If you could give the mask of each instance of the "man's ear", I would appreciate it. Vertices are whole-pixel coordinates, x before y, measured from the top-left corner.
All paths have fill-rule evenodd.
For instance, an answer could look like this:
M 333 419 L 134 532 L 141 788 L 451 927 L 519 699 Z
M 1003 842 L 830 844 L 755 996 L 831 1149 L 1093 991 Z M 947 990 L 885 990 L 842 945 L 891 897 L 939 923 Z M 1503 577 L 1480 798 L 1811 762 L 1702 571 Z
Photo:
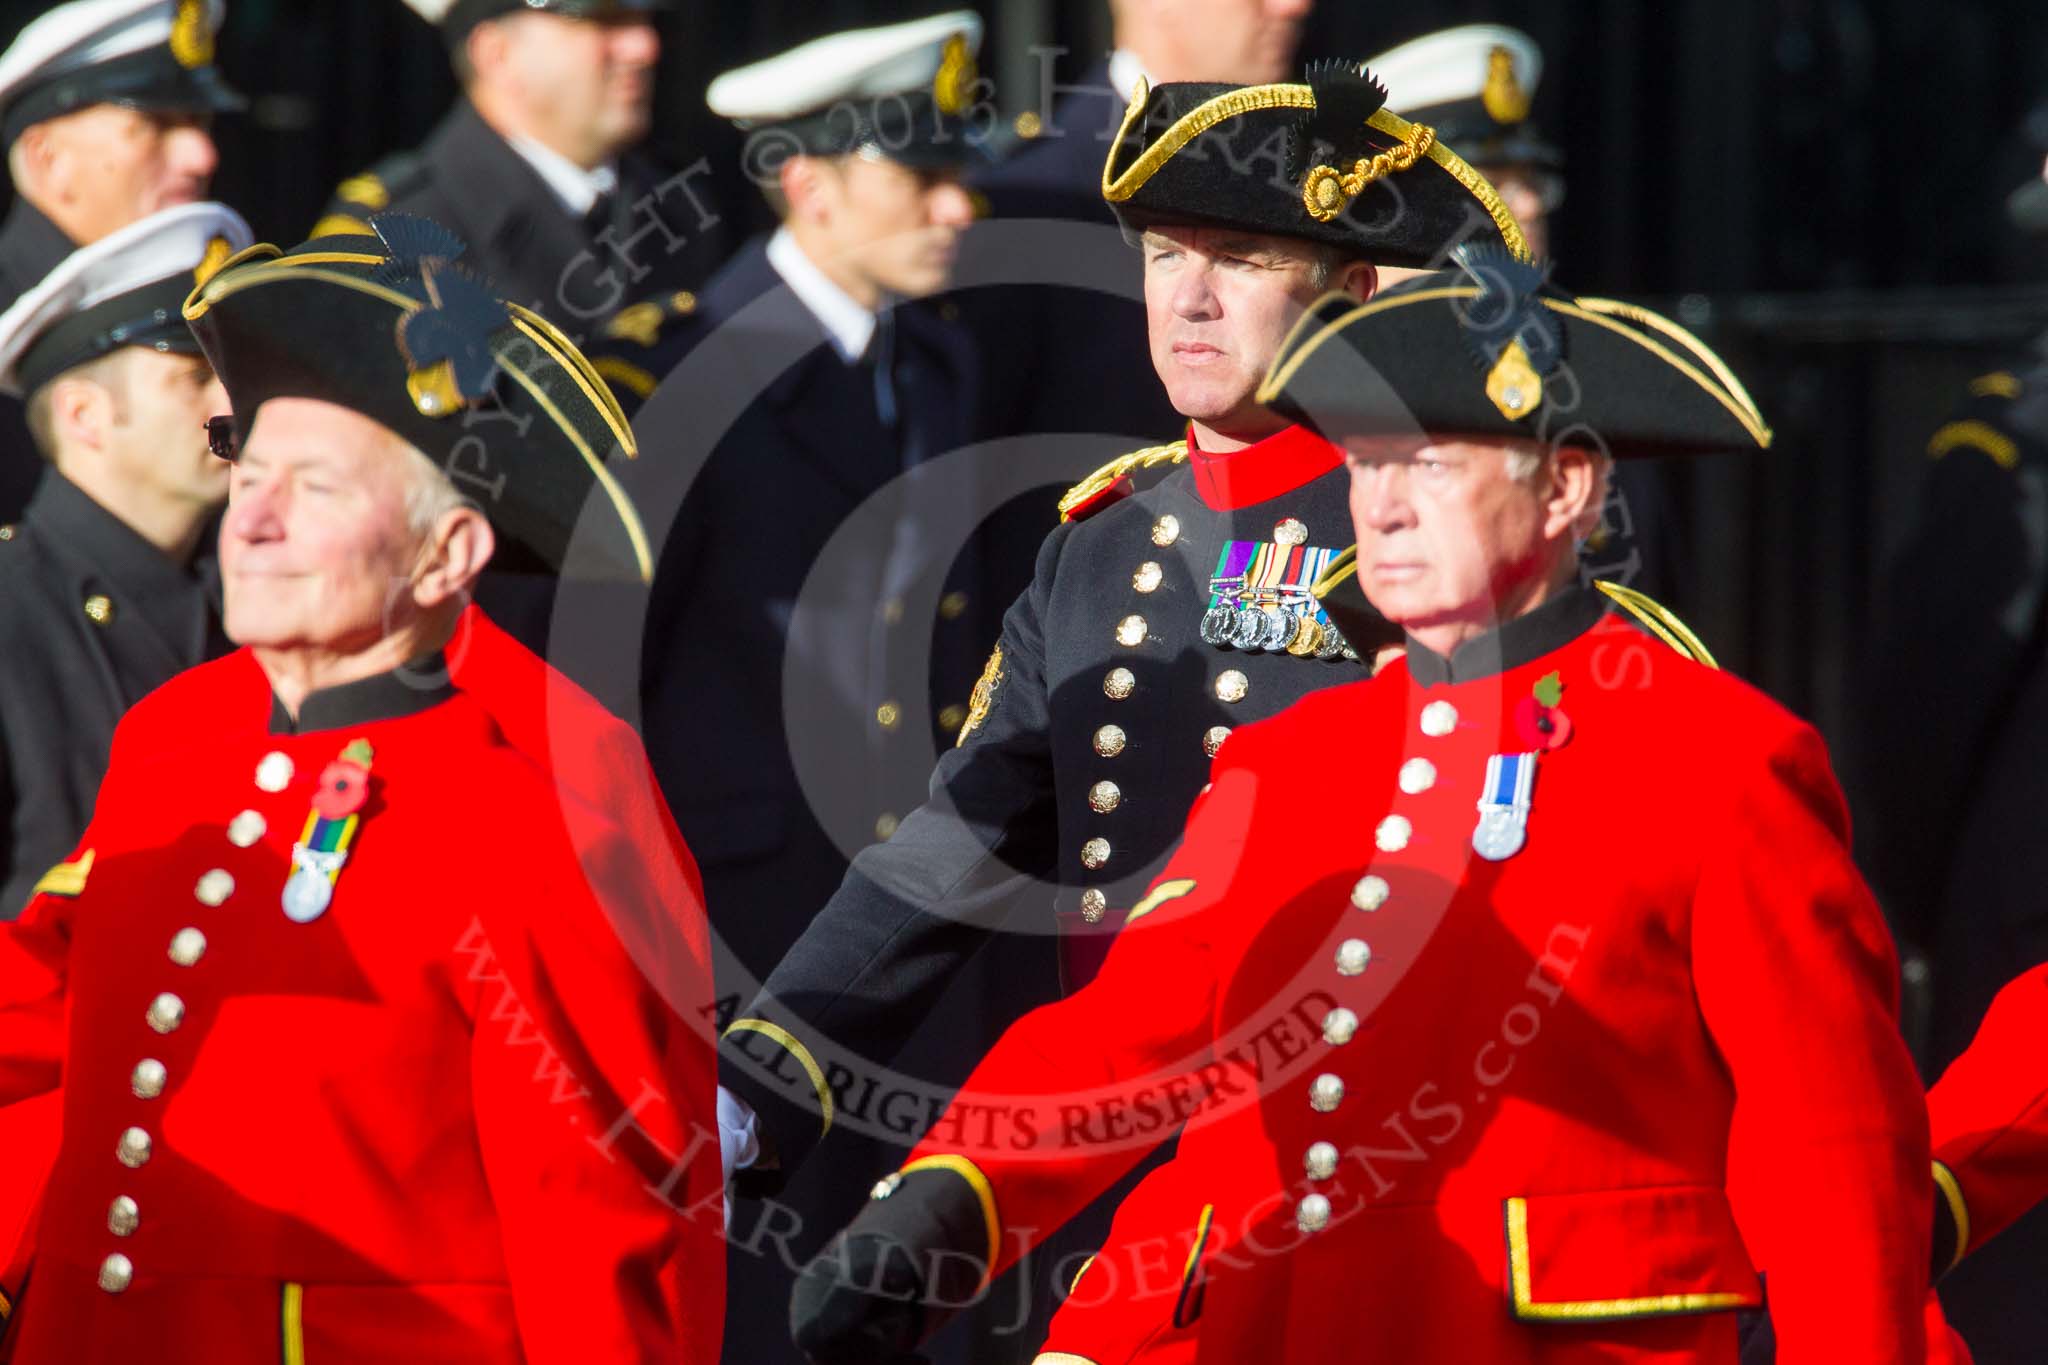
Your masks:
M 509 43 L 505 25 L 487 20 L 473 25 L 463 40 L 463 52 L 472 80 L 495 75 L 503 67 Z
M 1343 265 L 1332 282 L 1332 288 L 1351 295 L 1362 302 L 1370 299 L 1377 292 L 1379 274 L 1377 266 L 1370 262 L 1355 259 Z
M 466 504 L 445 512 L 431 531 L 421 554 L 422 567 L 413 585 L 414 602 L 423 611 L 430 611 L 450 600 L 467 594 L 495 551 L 495 534 L 487 518 L 476 508 Z
M 822 159 L 806 155 L 793 155 L 784 160 L 778 170 L 778 184 L 792 219 L 801 219 L 814 224 L 820 223 L 829 215 L 830 205 L 825 186 L 825 166 Z
M 1546 505 L 1545 538 L 1583 539 L 1597 526 L 1604 506 L 1611 460 L 1577 446 L 1563 446 L 1556 449 L 1549 460 L 1550 475 Z
M 117 416 L 114 394 L 105 386 L 88 378 L 64 376 L 50 382 L 50 430 L 55 436 L 56 448 L 48 453 L 55 464 L 60 454 L 68 458 L 82 456 L 90 458 L 103 455 L 109 445 L 108 436 Z

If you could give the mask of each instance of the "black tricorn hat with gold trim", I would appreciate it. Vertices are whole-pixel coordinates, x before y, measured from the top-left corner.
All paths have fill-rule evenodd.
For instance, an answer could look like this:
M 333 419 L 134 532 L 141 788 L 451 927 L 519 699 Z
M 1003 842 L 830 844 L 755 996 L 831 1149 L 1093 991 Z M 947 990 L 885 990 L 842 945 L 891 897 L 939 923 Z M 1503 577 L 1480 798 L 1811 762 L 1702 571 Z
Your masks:
M 316 238 L 288 251 L 260 244 L 236 255 L 188 296 L 183 313 L 231 399 L 238 447 L 265 401 L 283 396 L 323 400 L 367 416 L 417 447 L 487 514 L 502 536 L 499 563 L 524 561 L 582 577 L 647 582 L 652 568 L 647 536 L 611 465 L 638 453 L 631 431 L 610 391 L 573 344 L 545 319 L 500 297 L 492 285 L 460 264 L 464 243 L 425 218 L 386 213 L 370 220 L 375 234 Z
M 1362 303 L 1327 299 L 1308 312 L 1284 343 L 1258 393 L 1259 401 L 1335 440 L 1361 435 L 1517 438 L 1550 446 L 1577 445 L 1624 457 L 1753 450 L 1769 447 L 1772 434 L 1738 378 L 1720 357 L 1682 327 L 1647 309 L 1612 300 L 1574 297 L 1550 285 L 1548 268 L 1516 260 L 1497 248 L 1464 246 L 1452 253 L 1458 267 L 1412 280 Z
M 1166 222 L 1221 227 L 1318 241 L 1375 262 L 1409 266 L 1437 264 L 1459 242 L 1492 243 L 1518 258 L 1527 254 L 1521 231 L 1491 185 L 1427 126 L 1403 119 L 1386 108 L 1389 93 L 1357 62 L 1310 65 L 1302 82 L 1250 86 L 1175 82 L 1136 90 L 1104 168 L 1101 192 L 1128 231 Z

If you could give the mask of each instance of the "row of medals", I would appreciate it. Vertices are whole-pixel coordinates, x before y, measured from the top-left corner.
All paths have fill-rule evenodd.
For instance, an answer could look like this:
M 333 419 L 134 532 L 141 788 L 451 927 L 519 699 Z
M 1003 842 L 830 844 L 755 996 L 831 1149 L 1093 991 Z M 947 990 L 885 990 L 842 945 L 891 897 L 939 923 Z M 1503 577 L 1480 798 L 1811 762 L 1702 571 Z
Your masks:
M 1278 604 L 1261 604 L 1240 599 L 1234 604 L 1222 601 L 1205 612 L 1200 629 L 1201 638 L 1209 645 L 1251 651 L 1284 651 L 1292 656 L 1329 661 L 1341 658 L 1355 661 L 1359 657 L 1334 626 L 1319 622 L 1308 595 L 1292 600 L 1283 593 Z M 1212 583 L 1212 595 L 1220 596 L 1236 584 L 1219 581 Z

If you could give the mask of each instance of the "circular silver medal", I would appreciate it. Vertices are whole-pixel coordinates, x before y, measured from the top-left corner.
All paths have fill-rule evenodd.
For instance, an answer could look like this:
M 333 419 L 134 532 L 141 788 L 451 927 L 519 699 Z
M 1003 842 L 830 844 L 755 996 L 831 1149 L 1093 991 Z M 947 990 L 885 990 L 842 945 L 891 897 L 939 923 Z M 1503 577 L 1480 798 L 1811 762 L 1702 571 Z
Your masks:
M 282 907 L 287 917 L 297 923 L 309 923 L 319 918 L 330 907 L 333 891 L 332 883 L 326 875 L 311 868 L 302 867 L 295 870 L 287 882 L 282 895 Z
M 1204 642 L 1213 646 L 1221 646 L 1229 644 L 1231 630 L 1236 616 L 1229 607 L 1220 605 L 1208 609 L 1203 616 L 1200 628 L 1200 635 Z
M 1230 642 L 1238 648 L 1247 650 L 1256 649 L 1264 626 L 1264 617 L 1261 609 L 1255 606 L 1245 606 L 1236 613 Z
M 1258 643 L 1260 648 L 1269 651 L 1284 650 L 1294 634 L 1296 626 L 1296 617 L 1282 608 L 1270 606 L 1262 609 L 1263 622 Z
M 1484 810 L 1472 836 L 1473 849 L 1482 857 L 1491 861 L 1503 861 L 1521 850 L 1526 840 L 1525 823 L 1510 809 L 1495 807 Z
M 1324 661 L 1333 661 L 1343 654 L 1346 644 L 1341 634 L 1333 624 L 1326 629 L 1323 638 L 1315 650 L 1315 657 Z

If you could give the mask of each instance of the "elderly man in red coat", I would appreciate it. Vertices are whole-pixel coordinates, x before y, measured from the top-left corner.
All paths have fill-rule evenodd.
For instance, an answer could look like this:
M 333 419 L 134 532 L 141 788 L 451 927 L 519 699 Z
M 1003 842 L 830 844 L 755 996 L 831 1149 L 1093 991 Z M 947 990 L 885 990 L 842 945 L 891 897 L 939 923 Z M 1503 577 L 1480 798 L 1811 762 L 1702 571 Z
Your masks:
M 1463 248 L 1460 269 L 1306 317 L 1266 381 L 1267 400 L 1348 445 L 1357 556 L 1320 586 L 1339 625 L 1372 606 L 1407 630 L 1406 659 L 1231 735 L 1171 862 L 1086 990 L 1026 1017 L 1004 1037 L 906 1164 L 800 1281 L 791 1312 L 798 1342 L 819 1362 L 891 1361 L 1183 1120 L 1177 1155 L 1141 1186 L 1055 1324 L 1042 1362 L 1155 1362 L 1162 1318 L 1195 1331 L 1169 1358 L 1323 1365 L 1352 1360 L 1734 1365 L 1738 1311 L 1769 1299 L 1784 1362 L 1919 1362 L 1929 1220 L 1926 1111 L 1895 1021 L 1895 957 L 1882 918 L 1848 856 L 1845 807 L 1818 736 L 1755 690 L 1668 647 L 1683 630 L 1653 612 L 1647 630 L 1575 582 L 1573 545 L 1597 517 L 1609 456 L 1764 446 L 1769 434 L 1726 364 L 1665 318 L 1555 292 L 1536 269 Z
M 454 264 L 462 245 L 428 224 L 392 218 L 377 234 L 245 252 L 196 291 L 185 310 L 233 400 L 218 446 L 237 460 L 221 545 L 228 631 L 245 649 L 172 681 L 124 721 L 91 827 L 0 942 L 0 1103 L 62 1090 L 63 1138 L 44 1193 L 33 1273 L 6 1326 L 13 1360 L 675 1360 L 716 1359 L 723 1281 L 709 1045 L 663 995 L 703 960 L 686 853 L 647 809 L 604 809 L 572 746 L 591 739 L 618 757 L 617 732 L 549 692 L 546 667 L 476 618 L 455 638 L 467 590 L 496 550 L 645 580 L 646 539 L 604 461 L 633 443 L 602 385 L 567 340 Z

